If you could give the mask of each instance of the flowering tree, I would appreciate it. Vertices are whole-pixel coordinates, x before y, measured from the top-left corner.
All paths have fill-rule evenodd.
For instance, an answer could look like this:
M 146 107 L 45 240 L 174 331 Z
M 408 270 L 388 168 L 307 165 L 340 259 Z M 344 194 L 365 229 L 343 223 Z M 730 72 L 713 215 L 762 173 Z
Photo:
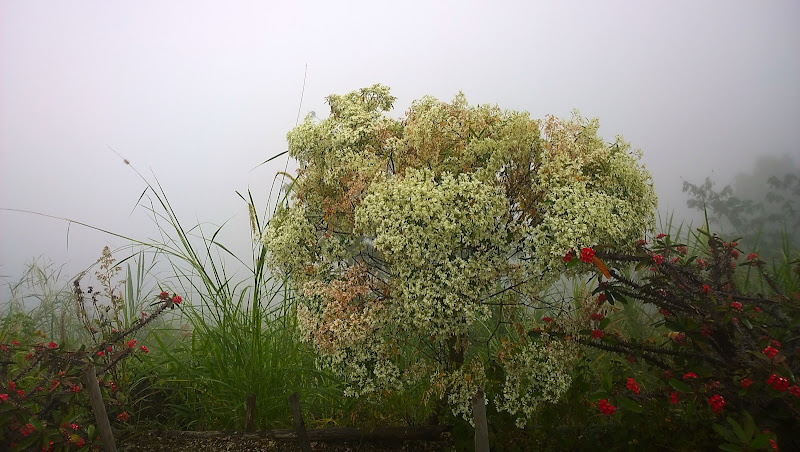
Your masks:
M 304 338 L 315 345 L 321 365 L 347 379 L 349 396 L 400 390 L 410 385 L 425 384 L 428 395 L 446 399 L 455 414 L 470 419 L 470 400 L 479 388 L 488 392 L 498 408 L 517 416 L 522 425 L 540 403 L 556 401 L 570 385 L 569 366 L 575 350 L 568 344 L 525 334 L 536 325 L 532 313 L 541 306 L 540 293 L 563 274 L 583 267 L 564 265 L 564 252 L 603 245 L 632 250 L 633 242 L 653 224 L 656 200 L 649 173 L 637 162 L 640 155 L 619 137 L 608 145 L 597 136 L 598 122 L 581 118 L 532 120 L 527 113 L 501 110 L 492 106 L 470 106 L 461 93 L 449 104 L 428 96 L 414 102 L 403 120 L 385 117 L 395 100 L 387 87 L 376 85 L 344 95 L 329 95 L 330 116 L 320 122 L 311 117 L 288 134 L 289 152 L 301 165 L 292 187 L 292 202 L 279 207 L 263 238 L 272 269 L 287 275 L 299 292 L 298 316 Z

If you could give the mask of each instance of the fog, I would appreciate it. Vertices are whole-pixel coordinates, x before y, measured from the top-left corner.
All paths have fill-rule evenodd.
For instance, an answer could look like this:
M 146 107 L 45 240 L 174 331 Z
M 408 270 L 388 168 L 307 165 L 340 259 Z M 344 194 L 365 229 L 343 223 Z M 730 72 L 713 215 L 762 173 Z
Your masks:
M 528 111 L 534 119 L 549 114 L 568 116 L 573 109 L 601 121 L 601 133 L 608 141 L 618 134 L 644 152 L 644 163 L 653 175 L 661 212 L 687 218 L 682 180 L 701 183 L 707 175 L 726 185 L 765 155 L 797 156 L 800 137 L 800 3 L 795 1 L 545 2 L 411 1 L 397 2 L 141 1 L 133 2 L 4 0 L 0 5 L 0 209 L 0 282 L 14 280 L 33 257 L 44 256 L 74 274 L 97 259 L 103 246 L 121 247 L 129 241 L 61 220 L 10 210 L 19 209 L 70 219 L 140 240 L 160 237 L 157 226 L 137 202 L 146 185 L 135 169 L 151 183 L 159 182 L 184 225 L 228 223 L 223 240 L 236 252 L 248 252 L 250 241 L 247 207 L 234 192 L 252 190 L 257 204 L 266 206 L 273 178 L 288 165 L 285 157 L 257 166 L 286 148 L 285 134 L 310 111 L 326 117 L 325 96 L 379 83 L 391 86 L 398 100 L 391 116 L 400 117 L 414 99 L 430 94 L 447 101 L 462 90 L 470 102 Z

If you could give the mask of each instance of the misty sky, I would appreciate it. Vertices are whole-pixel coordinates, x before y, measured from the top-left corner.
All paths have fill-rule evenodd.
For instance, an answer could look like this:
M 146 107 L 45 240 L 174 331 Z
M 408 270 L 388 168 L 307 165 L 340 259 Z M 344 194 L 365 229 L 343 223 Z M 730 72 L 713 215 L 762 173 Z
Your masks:
M 766 154 L 800 155 L 800 2 L 794 1 L 446 1 L 286 2 L 256 1 L 68 1 L 0 0 L 0 207 L 30 210 L 80 221 L 136 239 L 156 238 L 159 232 L 145 210 L 134 207 L 146 184 L 107 147 L 115 149 L 150 181 L 159 180 L 184 224 L 229 222 L 226 239 L 234 250 L 248 250 L 249 231 L 246 207 L 234 192 L 252 190 L 258 203 L 265 204 L 275 172 L 284 169 L 285 159 L 252 169 L 285 148 L 285 134 L 296 122 L 306 66 L 308 70 L 300 118 L 310 111 L 326 117 L 325 96 L 379 83 L 389 85 L 398 99 L 393 116 L 400 117 L 413 99 L 429 94 L 448 101 L 461 89 L 471 103 L 488 103 L 528 112 L 536 119 L 548 114 L 566 116 L 576 107 L 585 116 L 600 117 L 602 134 L 609 142 L 618 133 L 644 152 L 644 162 L 654 176 L 661 211 L 683 208 L 682 179 L 700 183 L 708 174 L 724 184 Z M 92 263 L 104 245 L 123 246 L 127 241 L 73 225 L 62 221 L 0 210 L 0 275 L 16 277 L 31 257 L 47 256 L 73 273 Z

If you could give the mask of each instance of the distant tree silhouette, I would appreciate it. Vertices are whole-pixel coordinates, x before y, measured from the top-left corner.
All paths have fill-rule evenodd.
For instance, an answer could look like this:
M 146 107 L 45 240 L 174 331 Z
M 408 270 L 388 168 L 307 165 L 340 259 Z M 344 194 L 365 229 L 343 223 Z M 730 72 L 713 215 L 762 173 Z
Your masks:
M 745 237 L 759 249 L 766 256 L 778 256 L 786 248 L 797 249 L 800 242 L 795 234 L 800 228 L 800 169 L 790 156 L 765 155 L 758 160 L 752 172 L 738 174 L 732 183 L 717 191 L 713 180 L 707 176 L 704 183 L 696 185 L 684 180 L 683 192 L 688 193 L 687 207 L 707 211 L 710 221 L 725 228 L 733 228 L 731 232 Z

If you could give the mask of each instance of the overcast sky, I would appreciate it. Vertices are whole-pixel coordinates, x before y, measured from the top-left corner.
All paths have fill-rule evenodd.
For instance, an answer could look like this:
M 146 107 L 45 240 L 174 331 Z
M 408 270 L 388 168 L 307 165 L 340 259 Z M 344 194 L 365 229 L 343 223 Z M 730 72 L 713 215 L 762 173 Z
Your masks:
M 449 1 L 283 2 L 273 1 L 67 1 L 1 0 L 0 5 L 0 207 L 29 210 L 72 219 L 139 239 L 157 236 L 157 230 L 143 209 L 133 209 L 146 184 L 107 147 L 112 147 L 153 182 L 157 176 L 181 220 L 189 226 L 199 221 L 219 224 L 231 218 L 227 239 L 235 250 L 248 250 L 247 209 L 234 192 L 252 190 L 258 203 L 265 204 L 272 178 L 286 160 L 252 169 L 285 148 L 285 134 L 296 122 L 306 64 L 308 69 L 300 120 L 310 111 L 326 116 L 325 96 L 379 83 L 390 85 L 398 99 L 393 116 L 401 116 L 413 99 L 429 94 L 448 101 L 461 89 L 471 103 L 487 103 L 529 112 L 534 119 L 549 114 L 565 116 L 575 107 L 585 116 L 601 118 L 601 132 L 608 141 L 619 133 L 644 153 L 644 162 L 653 174 L 662 212 L 683 207 L 682 179 L 700 183 L 708 174 L 725 183 L 754 164 L 757 155 L 797 154 L 800 135 L 800 2 L 794 1 Z M 0 210 L 0 275 L 17 276 L 30 257 L 45 256 L 76 271 L 92 262 L 105 244 L 122 247 L 126 241 L 72 225 L 67 239 L 67 222 Z

